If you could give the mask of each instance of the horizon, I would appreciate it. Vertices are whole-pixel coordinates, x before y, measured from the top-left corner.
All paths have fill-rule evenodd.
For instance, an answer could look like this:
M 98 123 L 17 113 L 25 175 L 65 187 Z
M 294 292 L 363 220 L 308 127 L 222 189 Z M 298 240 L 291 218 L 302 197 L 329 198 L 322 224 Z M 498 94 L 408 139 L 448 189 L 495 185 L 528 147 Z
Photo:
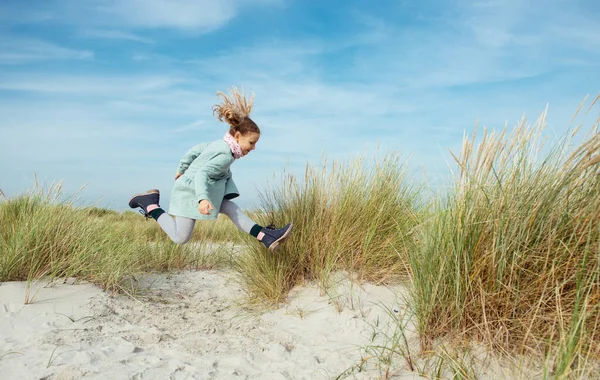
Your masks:
M 62 181 L 66 193 L 73 193 L 86 184 L 81 200 L 123 212 L 131 195 L 159 187 L 166 208 L 178 161 L 193 145 L 222 138 L 228 127 L 213 116 L 211 107 L 219 101 L 215 93 L 236 86 L 256 95 L 252 117 L 263 131 L 256 150 L 232 166 L 233 176 L 242 196 L 235 201 L 244 209 L 259 207 L 259 195 L 269 183 L 276 185 L 283 172 L 301 176 L 307 164 L 318 165 L 323 156 L 344 162 L 357 155 L 373 156 L 378 152 L 399 151 L 408 159 L 409 169 L 434 188 L 450 177 L 448 150 L 459 153 L 464 133 L 471 135 L 477 123 L 495 131 L 516 125 L 523 115 L 533 123 L 548 106 L 546 135 L 556 138 L 568 133 L 572 116 L 587 95 L 593 100 L 600 90 L 600 4 L 587 0 L 565 1 L 428 1 L 415 4 L 408 1 L 334 1 L 315 4 L 289 0 L 96 0 L 82 3 L 65 0 L 20 2 L 13 0 L 0 3 L 0 189 L 9 197 L 31 190 L 35 174 L 42 184 Z M 589 127 L 599 115 L 580 115 L 578 121 Z

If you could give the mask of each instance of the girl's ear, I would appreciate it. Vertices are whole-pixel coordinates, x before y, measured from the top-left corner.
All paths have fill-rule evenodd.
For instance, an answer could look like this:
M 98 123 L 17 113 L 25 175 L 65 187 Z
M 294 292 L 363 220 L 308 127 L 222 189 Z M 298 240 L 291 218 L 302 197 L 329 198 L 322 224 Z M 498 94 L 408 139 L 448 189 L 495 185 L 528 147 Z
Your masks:
M 237 131 L 236 131 L 233 137 L 234 137 L 237 142 L 239 143 L 239 140 L 242 135 L 241 132 Z

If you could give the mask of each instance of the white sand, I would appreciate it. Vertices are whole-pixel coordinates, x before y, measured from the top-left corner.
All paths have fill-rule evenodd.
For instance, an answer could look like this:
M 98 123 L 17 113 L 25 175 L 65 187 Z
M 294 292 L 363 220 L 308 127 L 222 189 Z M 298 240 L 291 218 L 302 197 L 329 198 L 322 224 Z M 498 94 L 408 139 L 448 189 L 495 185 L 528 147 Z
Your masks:
M 327 295 L 320 295 L 316 286 L 297 287 L 290 295 L 289 303 L 276 310 L 259 313 L 243 307 L 244 295 L 239 285 L 230 280 L 232 273 L 227 271 L 201 271 L 170 275 L 148 275 L 143 280 L 145 292 L 136 299 L 123 295 L 111 295 L 90 284 L 62 284 L 43 287 L 38 284 L 32 292 L 34 302 L 24 305 L 26 286 L 24 282 L 0 283 L 0 377 L 4 379 L 312 379 L 334 379 L 369 356 L 364 350 L 371 341 L 374 331 L 384 329 L 394 315 L 384 309 L 402 308 L 397 295 L 402 288 L 388 288 L 369 285 L 349 287 L 349 282 L 342 282 Z M 379 379 L 384 373 L 373 359 L 369 359 L 361 372 L 353 370 L 345 379 Z M 420 378 L 414 373 L 396 368 L 391 378 L 402 379 Z M 383 338 L 380 333 L 375 340 Z

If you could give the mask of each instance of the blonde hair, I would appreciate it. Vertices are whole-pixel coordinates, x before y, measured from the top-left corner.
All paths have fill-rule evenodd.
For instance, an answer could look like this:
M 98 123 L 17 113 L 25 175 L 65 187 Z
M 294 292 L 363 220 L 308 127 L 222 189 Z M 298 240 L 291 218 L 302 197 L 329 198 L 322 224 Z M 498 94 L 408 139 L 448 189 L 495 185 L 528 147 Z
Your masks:
M 241 93 L 234 85 L 229 91 L 228 95 L 222 92 L 217 92 L 217 96 L 222 99 L 220 103 L 213 106 L 213 114 L 215 114 L 219 121 L 224 122 L 230 125 L 230 134 L 234 135 L 236 131 L 243 135 L 249 132 L 260 133 L 260 130 L 254 121 L 249 116 L 252 111 L 254 98 L 254 94 L 249 98 L 246 97 L 245 92 L 242 87 Z

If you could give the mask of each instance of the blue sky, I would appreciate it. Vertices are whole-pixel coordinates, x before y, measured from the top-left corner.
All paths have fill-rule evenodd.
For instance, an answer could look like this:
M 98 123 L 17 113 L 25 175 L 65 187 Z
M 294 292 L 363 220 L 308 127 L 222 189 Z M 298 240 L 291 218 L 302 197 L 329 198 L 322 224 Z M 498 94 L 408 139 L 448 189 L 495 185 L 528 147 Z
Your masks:
M 357 154 L 372 154 L 376 149 L 401 151 L 415 171 L 425 170 L 432 186 L 449 176 L 447 149 L 458 152 L 465 132 L 471 133 L 476 123 L 495 129 L 515 125 L 524 114 L 534 121 L 548 104 L 548 134 L 559 135 L 568 129 L 570 118 L 586 95 L 595 97 L 600 90 L 600 3 L 593 0 L 374 1 L 226 0 L 5 0 L 0 3 L 0 187 L 9 197 L 31 189 L 35 173 L 42 184 L 60 180 L 68 193 L 87 185 L 81 199 L 123 211 L 131 194 L 155 187 L 161 189 L 166 206 L 179 158 L 194 144 L 221 138 L 227 128 L 211 114 L 217 91 L 236 85 L 256 94 L 253 118 L 263 131 L 257 150 L 231 167 L 242 194 L 238 202 L 244 207 L 259 206 L 258 195 L 269 181 L 276 186 L 283 170 L 301 175 L 307 163 L 318 164 L 322 155 L 343 161 Z

